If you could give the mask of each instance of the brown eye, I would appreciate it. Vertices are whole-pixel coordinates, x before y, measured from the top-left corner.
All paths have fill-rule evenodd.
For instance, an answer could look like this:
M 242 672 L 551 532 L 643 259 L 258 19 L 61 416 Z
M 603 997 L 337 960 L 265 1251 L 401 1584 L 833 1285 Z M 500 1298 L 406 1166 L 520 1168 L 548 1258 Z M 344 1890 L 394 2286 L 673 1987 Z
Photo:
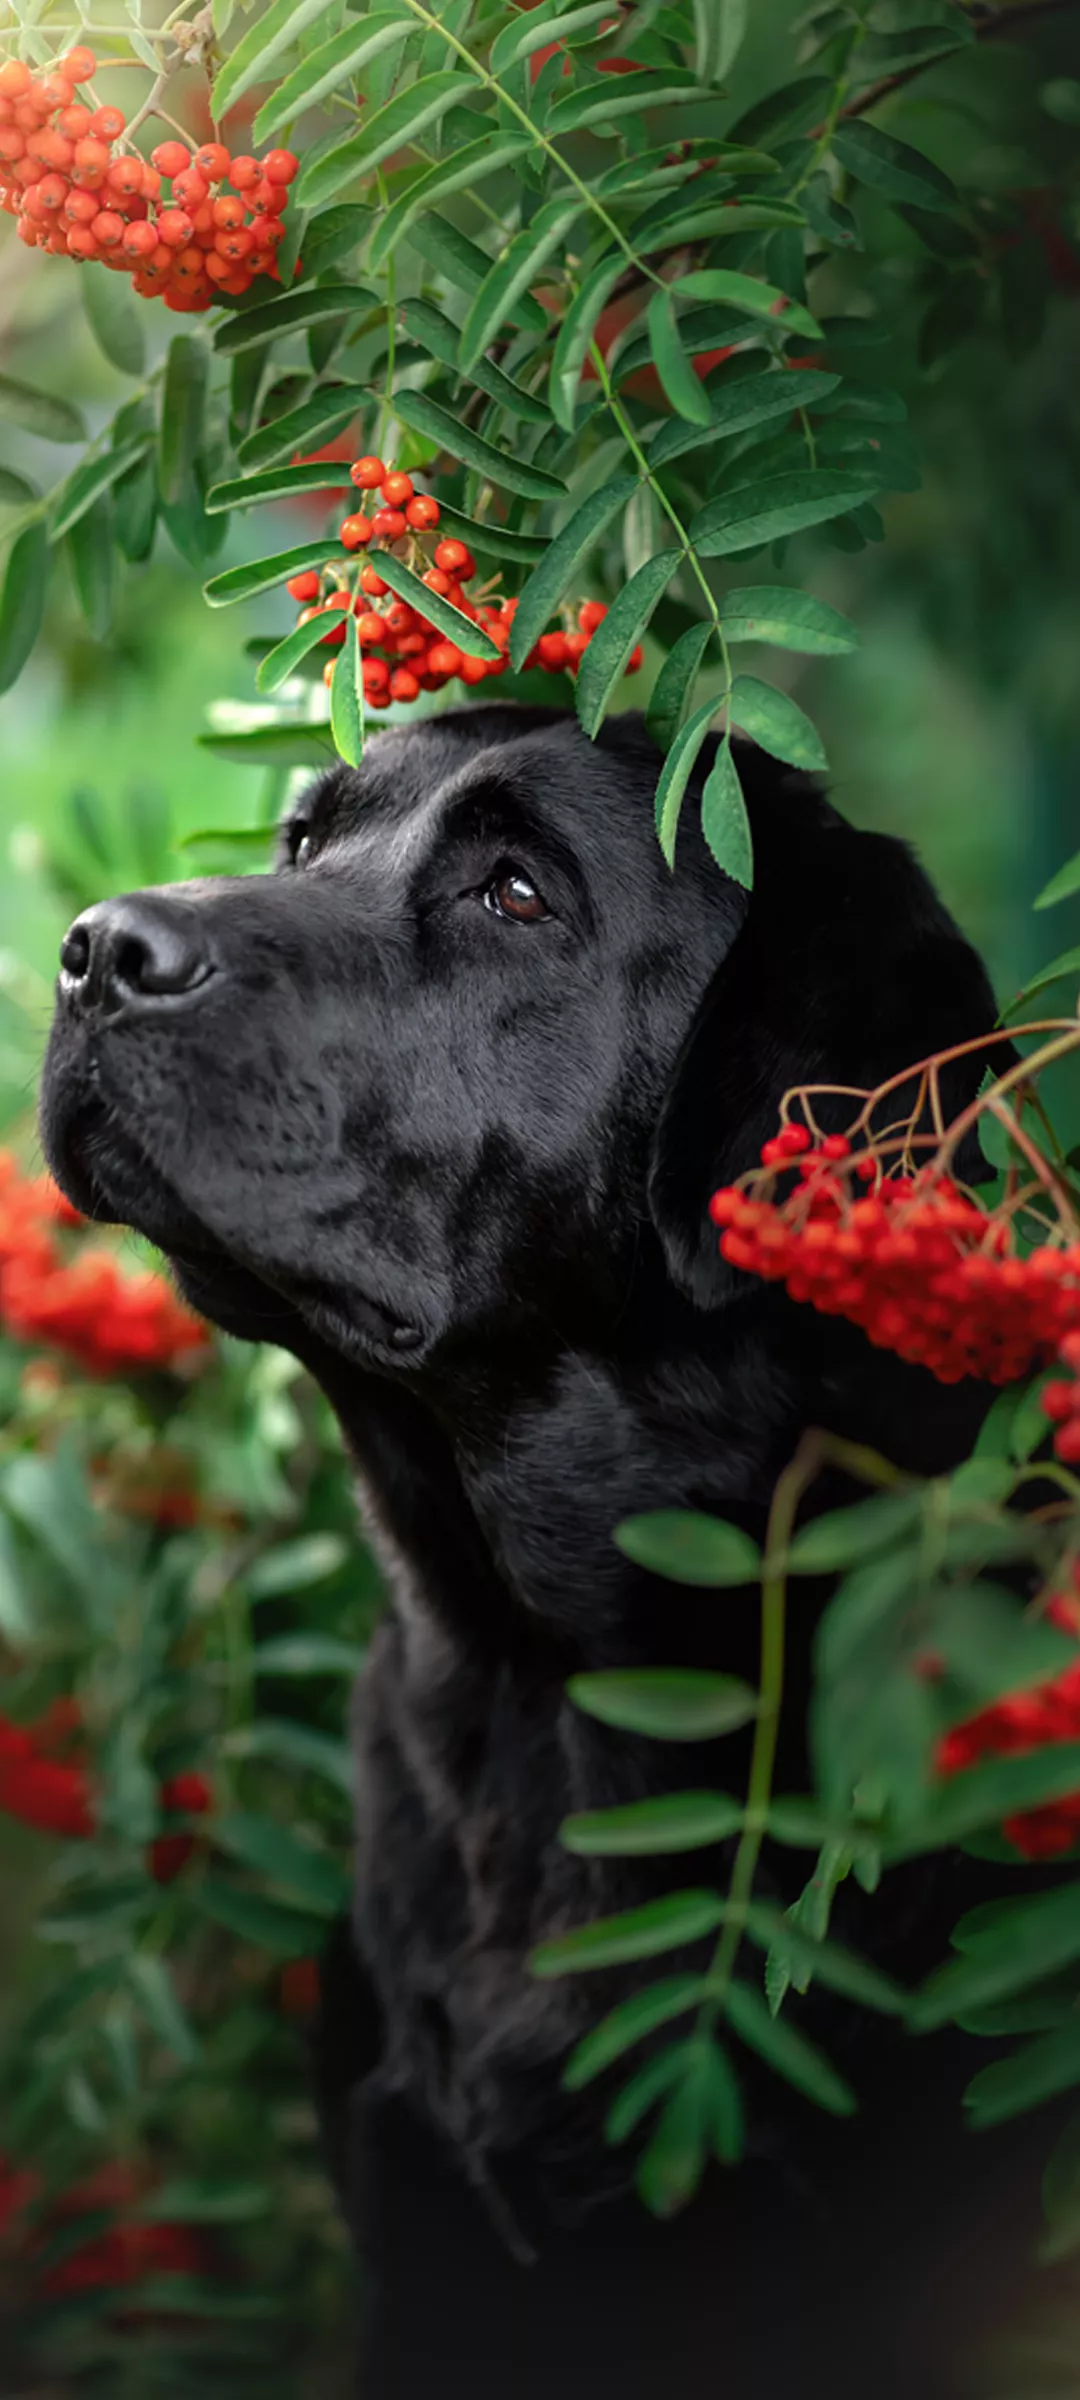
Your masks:
M 501 872 L 493 881 L 484 894 L 485 904 L 496 914 L 517 923 L 532 923 L 547 918 L 550 913 L 542 896 L 529 877 L 522 870 L 508 869 Z

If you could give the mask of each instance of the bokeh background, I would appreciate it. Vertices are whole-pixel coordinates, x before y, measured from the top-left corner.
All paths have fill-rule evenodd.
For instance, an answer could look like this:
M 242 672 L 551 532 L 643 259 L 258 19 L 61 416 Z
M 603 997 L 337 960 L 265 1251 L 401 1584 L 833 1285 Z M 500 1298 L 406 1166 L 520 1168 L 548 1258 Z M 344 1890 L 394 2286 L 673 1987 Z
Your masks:
M 46 1340 L 0 1337 L 0 2358 L 0 2392 L 190 2392 L 331 2393 L 340 2388 L 352 2281 L 319 2159 L 305 2055 L 322 1935 L 345 1895 L 348 1857 L 347 1691 L 378 1604 L 378 1581 L 356 1538 L 345 1469 L 327 1412 L 287 1359 L 224 1342 L 177 1356 L 167 1329 L 143 1361 L 91 1368 L 94 1291 Z M 803 539 L 798 571 L 860 626 L 862 649 L 849 661 L 784 660 L 785 678 L 824 733 L 836 800 L 853 821 L 912 841 L 1005 997 L 1080 936 L 1080 896 L 1043 915 L 1031 904 L 1080 839 L 1080 306 L 1080 19 L 1067 14 L 922 74 L 894 122 L 959 178 L 995 195 L 1003 230 L 997 275 L 933 258 L 885 207 L 867 212 L 880 339 L 860 371 L 904 391 L 923 464 L 922 487 L 885 501 L 886 540 L 855 554 Z M 45 1239 L 63 1270 L 111 1248 L 126 1274 L 154 1269 L 131 1237 L 95 1237 L 54 1219 L 26 1179 L 40 1171 L 32 1109 L 58 943 L 71 914 L 91 897 L 204 869 L 216 854 L 191 836 L 270 822 L 288 798 L 289 770 L 235 765 L 196 738 L 250 721 L 253 639 L 288 629 L 285 596 L 214 615 L 202 603 L 198 576 L 161 532 L 151 564 L 126 578 L 94 624 L 62 584 L 31 667 L 0 704 L 0 1136 L 19 1168 L 0 1188 L 0 1255 Z M 0 366 L 80 402 L 92 426 L 106 423 L 128 388 L 97 350 L 79 307 L 76 270 L 4 242 L 0 251 Z M 795 44 L 789 0 L 756 0 L 727 116 L 775 81 L 776 43 Z M 65 471 L 64 453 L 14 431 L 7 457 L 47 483 Z M 4 1725 L 35 1728 L 36 1781 Z M 299 502 L 282 510 L 282 544 L 309 530 Z M 1056 1095 L 1068 1127 L 1080 1114 L 1067 1084 Z M 258 537 L 232 526 L 230 560 Z M 652 647 L 639 684 L 643 699 L 660 658 Z

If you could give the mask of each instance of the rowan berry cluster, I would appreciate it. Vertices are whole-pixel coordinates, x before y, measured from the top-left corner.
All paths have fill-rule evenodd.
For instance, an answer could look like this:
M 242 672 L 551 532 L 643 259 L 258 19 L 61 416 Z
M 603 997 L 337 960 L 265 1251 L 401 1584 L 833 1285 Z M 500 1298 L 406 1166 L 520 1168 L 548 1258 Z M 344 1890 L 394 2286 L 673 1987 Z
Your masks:
M 426 566 L 416 537 L 437 530 L 442 512 L 435 496 L 417 492 L 410 474 L 386 466 L 380 458 L 367 454 L 352 465 L 349 478 L 361 493 L 378 495 L 382 504 L 348 514 L 338 532 L 346 552 L 366 550 L 372 542 L 388 547 L 405 542 L 424 585 L 472 622 L 482 626 L 500 653 L 497 659 L 474 658 L 408 602 L 396 597 L 370 557 L 362 566 L 355 591 L 334 580 L 336 568 L 306 570 L 288 580 L 289 595 L 304 605 L 298 625 L 325 613 L 331 620 L 323 641 L 337 649 L 345 642 L 345 620 L 351 611 L 356 617 L 366 704 L 377 711 L 395 702 L 414 702 L 422 691 L 436 691 L 455 676 L 470 687 L 508 671 L 510 632 L 518 602 L 487 587 L 473 599 L 463 588 L 476 575 L 476 564 L 465 542 L 446 536 L 435 545 L 432 562 Z M 607 610 L 602 604 L 589 600 L 580 606 L 576 629 L 543 633 L 524 664 L 551 672 L 574 671 Z M 628 673 L 639 669 L 643 655 L 639 645 L 628 662 Z M 327 684 L 332 680 L 334 661 L 323 670 Z
M 125 2293 L 124 2316 L 131 2323 L 131 2287 L 169 2274 L 192 2278 L 213 2271 L 214 2258 L 205 2234 L 197 2226 L 126 2215 L 145 2201 L 149 2185 L 130 2166 L 119 2161 L 84 2177 L 37 2209 L 32 2223 L 19 2227 L 26 2211 L 42 2197 L 39 2177 L 0 2154 L 0 2239 L 16 2249 L 19 2263 L 44 2298 L 62 2298 L 83 2292 Z M 98 2229 L 72 2246 L 70 2227 L 78 2223 L 95 2224 Z
M 845 1135 L 827 1136 L 816 1143 L 806 1125 L 788 1124 L 762 1149 L 762 1172 L 713 1194 L 709 1214 L 721 1230 L 720 1252 L 735 1266 L 784 1283 L 792 1298 L 859 1324 L 872 1342 L 926 1368 L 946 1384 L 970 1375 L 997 1383 L 1011 1382 L 1053 1356 L 1070 1330 L 1080 1329 L 1080 1245 L 1042 1246 L 1023 1258 L 1016 1256 L 1011 1217 L 982 1211 L 947 1175 L 927 1168 L 913 1175 L 886 1174 L 872 1146 L 855 1155 Z
M 0 1811 L 42 1831 L 70 1838 L 86 1838 L 95 1830 L 89 1781 L 84 1763 L 63 1755 L 73 1734 L 79 1730 L 79 1714 L 75 1703 L 61 1700 L 34 1723 L 22 1726 L 0 1718 Z
M 16 218 L 19 235 L 29 245 L 82 262 L 97 261 L 131 275 L 134 290 L 144 298 L 163 295 L 169 308 L 183 313 L 207 310 L 221 294 L 239 298 L 259 274 L 278 279 L 277 250 L 284 237 L 288 190 L 299 163 L 289 150 L 271 150 L 261 161 L 250 155 L 233 156 L 216 140 L 193 151 L 178 139 L 161 143 L 147 163 L 133 148 L 121 148 L 127 118 L 118 106 L 90 106 L 76 96 L 97 71 L 94 53 L 81 45 L 57 60 L 51 72 L 35 77 L 24 62 L 8 58 L 0 67 L 0 207 Z
M 84 1369 L 103 1375 L 138 1368 L 172 1368 L 208 1343 L 207 1327 L 178 1301 L 164 1278 L 150 1271 L 127 1276 L 109 1251 L 88 1245 L 69 1258 L 63 1254 L 56 1229 L 84 1224 L 49 1179 L 22 1177 L 12 1156 L 0 1152 L 0 1319 L 8 1332 L 25 1342 L 42 1342 L 69 1352 Z
M 1003 1698 L 950 1730 L 936 1746 L 935 1767 L 939 1777 L 948 1778 L 991 1757 L 1020 1755 L 1062 1743 L 1080 1742 L 1080 1655 L 1075 1663 L 1035 1688 Z M 1007 1839 L 1025 1858 L 1047 1860 L 1075 1847 L 1080 1840 L 1080 1791 L 1006 1818 L 1002 1829 Z M 1080 1603 L 1076 1590 L 1055 1594 L 1047 1604 L 1046 1617 L 1063 1631 L 1080 1638 Z
M 169 1779 L 159 1790 L 159 1807 L 166 1818 L 197 1818 L 210 1812 L 215 1804 L 212 1789 L 206 1778 L 196 1772 L 183 1772 Z M 147 1863 L 155 1881 L 162 1885 L 171 1884 L 183 1870 L 197 1847 L 198 1835 L 190 1830 L 167 1830 L 155 1838 L 150 1847 Z
M 1058 1458 L 1067 1465 L 1080 1465 L 1080 1333 L 1066 1335 L 1059 1344 L 1060 1360 L 1071 1372 L 1069 1377 L 1055 1378 L 1045 1384 L 1040 1395 L 1041 1407 L 1054 1426 L 1053 1448 Z

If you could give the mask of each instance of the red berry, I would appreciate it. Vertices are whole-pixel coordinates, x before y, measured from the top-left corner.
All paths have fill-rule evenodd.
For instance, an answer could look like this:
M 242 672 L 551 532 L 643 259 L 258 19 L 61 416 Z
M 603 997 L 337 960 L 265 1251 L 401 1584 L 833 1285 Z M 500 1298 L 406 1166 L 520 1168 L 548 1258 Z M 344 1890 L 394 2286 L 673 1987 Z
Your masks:
M 320 577 L 317 570 L 311 569 L 302 572 L 288 580 L 286 588 L 291 597 L 298 602 L 306 602 L 317 598 L 320 588 Z
M 83 104 L 76 103 L 61 110 L 56 121 L 59 130 L 74 141 L 86 135 L 90 128 L 92 111 Z
M 455 537 L 443 538 L 436 547 L 434 555 L 436 566 L 450 574 L 461 574 L 472 570 L 470 554 L 465 544 Z
M 233 229 L 245 223 L 245 208 L 242 199 L 235 195 L 222 195 L 212 201 L 212 216 L 215 226 L 225 229 Z
M 74 144 L 62 134 L 50 128 L 46 128 L 40 132 L 30 136 L 26 143 L 26 155 L 41 165 L 63 171 L 72 165 L 74 157 Z
M 193 165 L 212 183 L 222 179 L 229 173 L 230 155 L 225 144 L 211 142 L 201 146 L 194 154 Z
M 402 509 L 414 496 L 414 488 L 411 477 L 401 471 L 392 471 L 385 475 L 381 487 L 383 496 L 388 505 L 394 509 Z
M 276 149 L 268 152 L 262 163 L 264 177 L 272 183 L 283 185 L 290 184 L 298 171 L 299 161 L 293 152 L 283 149 Z
M 210 188 L 208 181 L 194 165 L 172 178 L 172 195 L 173 203 L 192 211 L 198 208 L 209 198 Z
M 639 671 L 643 663 L 643 650 L 641 644 L 635 646 L 629 657 L 625 670 L 625 674 L 633 674 Z
M 400 702 L 410 702 L 418 696 L 420 687 L 417 677 L 407 668 L 399 666 L 392 673 L 389 686 L 391 699 Z
M 407 530 L 406 518 L 401 511 L 394 509 L 379 509 L 372 520 L 373 535 L 381 539 L 392 541 L 401 538 Z
M 10 99 L 20 99 L 30 90 L 32 82 L 31 69 L 22 61 L 10 59 L 0 64 L 0 94 Z
M 571 671 L 575 671 L 591 637 L 577 630 L 565 636 L 566 662 Z
M 76 86 L 86 84 L 92 80 L 97 71 L 97 60 L 95 54 L 86 45 L 79 45 L 56 61 L 56 71 L 65 75 Z
M 261 177 L 261 169 L 257 160 L 248 154 L 241 154 L 232 158 L 229 170 L 229 178 L 236 191 L 241 191 L 258 182 Z M 159 162 L 155 153 L 155 164 Z
M 390 678 L 390 669 L 384 660 L 372 657 L 363 660 L 362 675 L 365 696 L 371 697 L 382 694 L 388 690 Z
M 75 146 L 74 163 L 82 181 L 89 183 L 92 177 L 98 184 L 103 180 L 111 161 L 109 145 L 92 134 L 79 140 Z
M 344 520 L 340 528 L 339 538 L 346 549 L 351 551 L 364 546 L 370 541 L 372 534 L 372 522 L 364 513 L 357 513 L 349 516 Z
M 90 132 L 111 145 L 123 132 L 126 124 L 126 114 L 116 106 L 107 105 L 97 109 L 92 116 Z
M 124 220 L 116 211 L 104 210 L 99 212 L 92 221 L 90 230 L 101 249 L 111 249 L 117 247 L 122 241 L 125 229 Z
M 381 614 L 371 610 L 367 610 L 357 615 L 357 634 L 361 645 L 375 646 L 382 643 L 385 639 L 387 629 Z
M 162 176 L 170 179 L 188 169 L 191 164 L 191 153 L 185 145 L 175 140 L 169 140 L 155 147 L 151 154 L 152 163 Z
M 159 241 L 172 251 L 185 248 L 192 238 L 193 228 L 191 217 L 182 210 L 170 207 L 158 213 L 157 230 Z
M 143 183 L 142 161 L 134 157 L 124 157 L 114 162 L 107 171 L 106 182 L 109 190 L 124 198 L 142 194 Z
M 40 104 L 45 104 L 50 112 L 72 106 L 74 100 L 74 80 L 60 72 L 53 72 L 42 78 L 37 84 L 37 96 Z
M 441 640 L 432 645 L 428 652 L 428 667 L 431 674 L 447 677 L 457 674 L 461 666 L 462 654 L 455 644 L 447 640 Z
M 379 575 L 373 565 L 368 561 L 361 571 L 360 580 L 361 589 L 371 597 L 381 597 L 385 595 L 389 587 Z
M 381 460 L 370 454 L 359 458 L 350 469 L 350 479 L 356 487 L 362 490 L 375 490 L 381 487 L 386 471 Z
M 431 495 L 417 495 L 408 501 L 405 512 L 408 526 L 417 531 L 433 530 L 438 525 L 440 518 L 440 510 L 438 502 Z
M 562 631 L 553 631 L 541 635 L 536 646 L 539 660 L 542 667 L 551 672 L 562 671 L 568 662 L 567 636 Z
M 81 224 L 73 224 L 67 234 L 67 251 L 72 258 L 85 261 L 97 259 L 99 255 L 98 246 L 88 226 Z
M 578 628 L 588 636 L 592 634 L 607 615 L 607 608 L 598 602 L 589 600 L 582 604 L 578 613 Z
M 82 191 L 73 187 L 68 193 L 63 210 L 65 222 L 72 225 L 77 224 L 89 225 L 99 210 L 99 199 L 97 194 Z
M 390 633 L 396 637 L 410 633 L 414 628 L 417 621 L 413 609 L 404 601 L 396 598 L 385 612 L 385 622 Z
M 426 571 L 422 579 L 426 586 L 440 596 L 447 596 L 451 588 L 450 578 L 446 572 L 437 567 Z
M 157 247 L 157 231 L 146 221 L 138 221 L 128 225 L 123 234 L 122 247 L 126 256 L 136 260 L 148 259 Z
M 260 216 L 276 216 L 284 213 L 288 203 L 288 195 L 285 185 L 270 182 L 264 179 L 248 190 L 247 197 L 250 210 Z

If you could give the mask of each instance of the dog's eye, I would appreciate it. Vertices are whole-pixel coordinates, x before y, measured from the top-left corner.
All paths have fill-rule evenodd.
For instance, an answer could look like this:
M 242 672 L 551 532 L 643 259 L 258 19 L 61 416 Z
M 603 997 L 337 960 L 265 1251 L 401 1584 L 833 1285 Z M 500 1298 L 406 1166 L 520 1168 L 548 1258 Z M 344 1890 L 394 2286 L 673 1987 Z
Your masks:
M 550 912 L 539 890 L 524 871 L 514 868 L 507 868 L 500 871 L 484 892 L 485 905 L 495 914 L 516 923 L 532 923 L 548 918 Z
M 313 854 L 313 842 L 310 829 L 304 821 L 295 821 L 290 828 L 288 838 L 288 851 L 290 862 L 295 868 L 302 868 L 308 864 Z

